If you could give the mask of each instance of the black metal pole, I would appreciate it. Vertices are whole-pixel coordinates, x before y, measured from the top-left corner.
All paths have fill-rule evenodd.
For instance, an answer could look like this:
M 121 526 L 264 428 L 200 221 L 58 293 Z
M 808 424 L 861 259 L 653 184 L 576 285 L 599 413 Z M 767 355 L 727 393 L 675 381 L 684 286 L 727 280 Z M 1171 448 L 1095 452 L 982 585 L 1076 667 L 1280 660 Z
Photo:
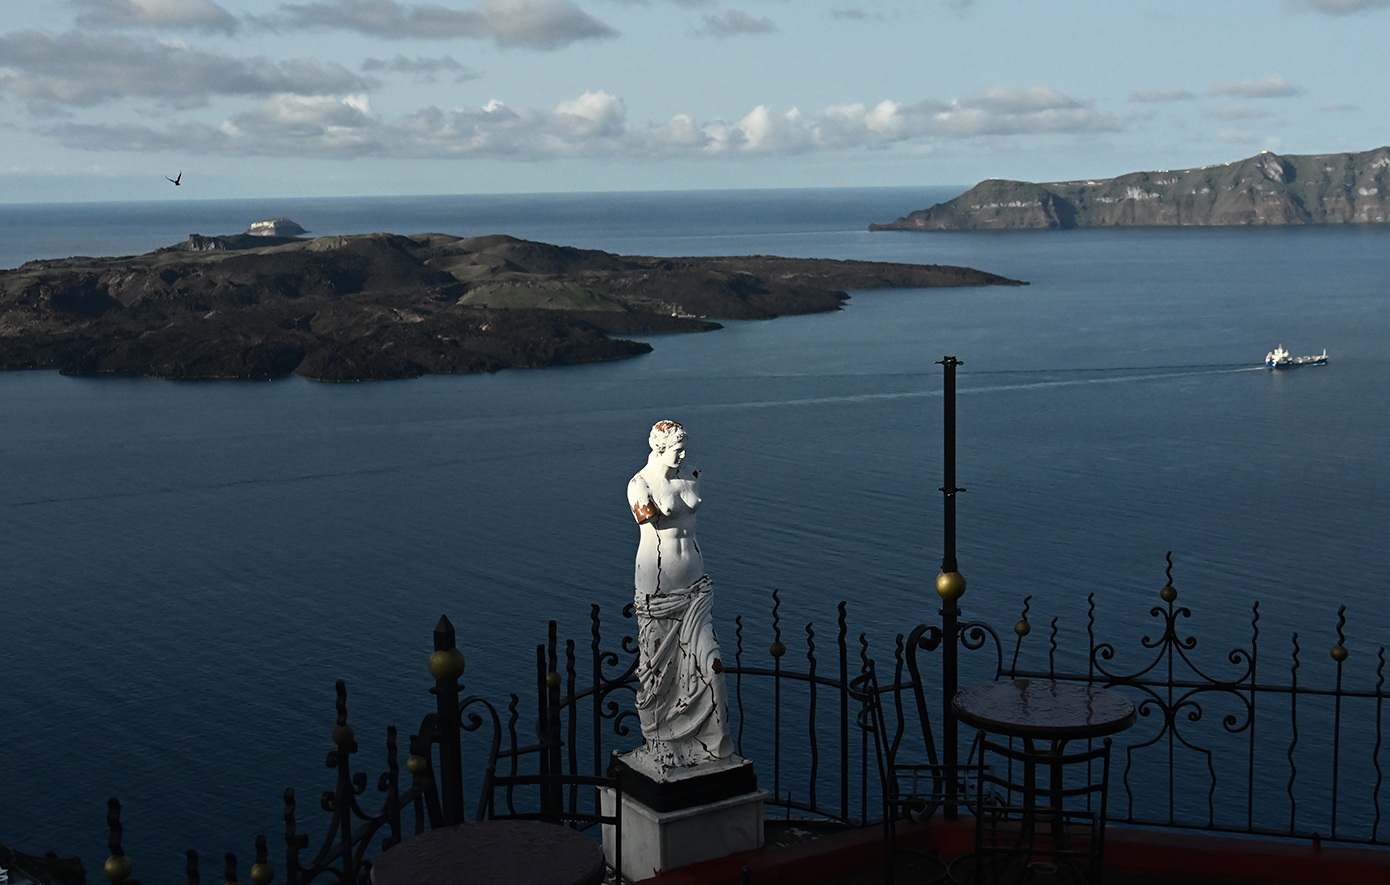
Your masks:
M 956 513 L 955 495 L 958 490 L 955 486 L 956 472 L 955 393 L 955 367 L 962 364 L 953 356 L 946 356 L 939 362 L 943 367 L 943 457 L 944 483 L 940 490 L 944 493 L 943 554 L 941 569 L 942 573 L 958 572 L 955 543 L 956 539 L 955 522 Z
M 936 579 L 936 589 L 942 600 L 941 616 L 943 657 L 942 668 L 943 732 L 942 742 L 945 788 L 944 813 L 947 819 L 956 819 L 962 799 L 958 781 L 958 752 L 957 725 L 952 702 L 958 690 L 958 622 L 961 613 L 956 601 L 965 590 L 965 579 L 960 575 L 956 555 L 955 495 L 965 489 L 956 487 L 955 454 L 955 367 L 964 364 L 953 356 L 946 356 L 937 363 L 943 366 L 943 456 L 944 481 L 940 490 L 944 496 L 943 538 L 944 544 L 941 572 Z
M 444 823 L 450 825 L 463 823 L 465 817 L 462 778 L 459 707 L 460 686 L 458 680 L 465 668 L 464 656 L 457 650 L 454 627 L 446 616 L 441 616 L 434 630 L 434 650 L 429 659 L 429 671 L 436 681 L 431 693 L 436 694 L 437 710 L 436 726 L 440 753 L 439 782 Z

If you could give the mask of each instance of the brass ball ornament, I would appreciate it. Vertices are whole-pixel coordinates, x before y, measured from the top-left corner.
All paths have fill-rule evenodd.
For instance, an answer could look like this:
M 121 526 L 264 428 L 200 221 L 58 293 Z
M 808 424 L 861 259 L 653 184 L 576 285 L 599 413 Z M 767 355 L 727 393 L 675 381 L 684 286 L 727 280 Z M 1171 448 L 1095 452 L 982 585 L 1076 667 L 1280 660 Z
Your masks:
M 435 651 L 429 656 L 428 665 L 429 672 L 438 681 L 445 681 L 459 678 L 465 670 L 465 659 L 462 653 L 456 648 Z
M 352 743 L 355 737 L 355 733 L 351 727 L 347 725 L 339 725 L 334 727 L 331 737 L 334 744 L 340 747 L 345 747 Z
M 268 885 L 274 879 L 274 868 L 268 863 L 256 863 L 251 867 L 250 874 L 250 878 L 253 885 Z
M 1164 602 L 1171 603 L 1175 601 L 1177 597 L 1177 590 L 1170 584 L 1166 584 L 1160 591 L 1160 597 Z
M 1020 637 L 1026 637 L 1031 631 L 1031 624 L 1025 619 L 1020 619 L 1014 626 L 1014 632 Z
M 112 856 L 107 859 L 103 867 L 103 873 L 110 882 L 121 882 L 130 876 L 133 870 L 133 863 L 127 856 Z
M 781 658 L 786 652 L 786 645 L 779 640 L 771 644 L 769 651 L 774 658 Z
M 941 572 L 936 579 L 936 591 L 943 600 L 954 600 L 962 596 L 966 589 L 966 579 L 957 571 Z
M 561 677 L 559 673 L 555 671 L 548 671 L 545 676 L 545 680 L 547 687 L 554 688 L 559 687 L 561 683 Z
M 1349 654 L 1348 650 L 1340 642 L 1331 648 L 1330 653 L 1333 660 L 1339 664 L 1343 662 L 1348 658 Z
M 406 765 L 407 771 L 413 775 L 424 774 L 428 767 L 428 760 L 422 756 L 416 755 L 411 755 L 407 760 Z

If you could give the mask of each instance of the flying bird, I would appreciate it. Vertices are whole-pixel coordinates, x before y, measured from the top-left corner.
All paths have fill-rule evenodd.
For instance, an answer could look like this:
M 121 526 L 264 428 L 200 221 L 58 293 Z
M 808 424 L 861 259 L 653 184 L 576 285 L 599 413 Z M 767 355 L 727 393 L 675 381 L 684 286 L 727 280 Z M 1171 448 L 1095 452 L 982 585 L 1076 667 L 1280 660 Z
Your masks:
M 182 174 L 180 170 L 176 178 L 171 179 L 166 176 L 166 180 L 170 181 L 176 186 L 181 186 L 181 180 Z

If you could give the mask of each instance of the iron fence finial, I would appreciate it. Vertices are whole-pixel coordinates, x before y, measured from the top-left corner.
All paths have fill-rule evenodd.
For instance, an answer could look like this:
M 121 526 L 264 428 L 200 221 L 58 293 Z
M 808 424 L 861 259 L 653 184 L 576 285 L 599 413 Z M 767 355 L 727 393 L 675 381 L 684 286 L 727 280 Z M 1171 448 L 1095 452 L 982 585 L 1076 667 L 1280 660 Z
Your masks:
M 123 853 L 122 842 L 123 828 L 120 820 L 121 808 L 119 800 L 113 797 L 108 799 L 108 811 L 107 820 L 110 833 L 108 845 L 111 855 L 104 864 L 104 875 L 114 885 L 121 885 L 128 879 L 133 869 L 133 862 Z
M 1338 637 L 1337 643 L 1330 649 L 1330 654 L 1334 661 L 1339 664 L 1343 663 L 1348 657 L 1349 653 L 1344 644 L 1345 640 L 1344 629 L 1346 621 L 1345 611 L 1347 606 L 1343 605 L 1338 609 L 1338 623 L 1336 629 Z
M 268 855 L 266 839 L 264 835 L 258 835 L 255 842 L 256 850 L 256 861 L 250 869 L 250 879 L 254 885 L 269 885 L 274 879 L 274 868 L 268 861 Z
M 1177 591 L 1172 583 L 1171 574 L 1173 565 L 1172 560 L 1172 552 L 1170 549 L 1166 554 L 1167 566 L 1165 570 L 1166 582 L 1164 586 L 1160 591 L 1160 597 L 1164 602 L 1171 603 L 1175 601 L 1177 597 Z

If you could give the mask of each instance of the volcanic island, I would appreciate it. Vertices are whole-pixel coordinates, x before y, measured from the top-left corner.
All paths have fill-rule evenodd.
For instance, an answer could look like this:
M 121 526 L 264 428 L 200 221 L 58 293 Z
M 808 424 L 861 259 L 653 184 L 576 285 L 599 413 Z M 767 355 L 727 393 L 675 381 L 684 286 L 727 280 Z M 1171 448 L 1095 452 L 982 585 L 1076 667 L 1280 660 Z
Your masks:
M 504 235 L 462 237 L 436 233 L 401 235 L 385 233 L 307 238 L 278 235 L 300 228 L 260 223 L 245 234 L 189 237 L 188 241 L 139 256 L 37 260 L 0 273 L 0 369 L 57 368 L 66 375 L 138 374 L 170 379 L 302 377 L 321 381 L 361 381 L 615 360 L 649 353 L 652 345 L 620 336 L 719 329 L 716 319 L 742 320 L 839 310 L 852 290 L 1027 284 L 965 267 L 759 256 L 670 258 L 631 256 L 533 242 Z

